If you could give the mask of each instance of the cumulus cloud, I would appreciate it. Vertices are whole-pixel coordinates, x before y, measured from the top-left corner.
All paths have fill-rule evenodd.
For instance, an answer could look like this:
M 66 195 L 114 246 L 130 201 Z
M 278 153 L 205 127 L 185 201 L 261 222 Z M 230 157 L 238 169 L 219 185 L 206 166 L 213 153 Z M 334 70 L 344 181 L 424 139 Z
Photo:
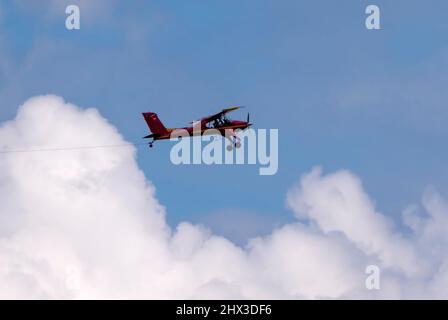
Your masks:
M 130 143 L 128 147 L 20 153 L 1 153 L 0 158 L 0 298 L 257 298 L 404 298 L 427 297 L 448 298 L 448 256 L 446 252 L 448 217 L 448 205 L 442 196 L 430 190 L 425 194 L 421 205 L 414 205 L 405 210 L 403 221 L 412 231 L 406 236 L 374 206 L 358 178 L 347 170 L 327 175 L 316 169 L 302 177 L 299 184 L 290 190 L 287 197 L 288 204 L 297 217 L 297 222 L 280 227 L 268 235 L 253 238 L 243 248 L 199 225 L 183 222 L 173 230 L 167 225 L 165 208 L 156 200 L 154 187 L 137 166 L 135 148 Z M 94 109 L 81 109 L 55 96 L 33 97 L 20 107 L 15 119 L 0 125 L 0 150 L 66 147 L 127 144 L 119 132 Z M 381 289 L 372 291 L 365 288 L 365 267 L 372 263 L 381 268 Z
M 324 233 L 335 231 L 342 232 L 346 238 L 363 251 L 369 254 L 376 254 L 385 266 L 392 267 L 397 267 L 408 274 L 412 275 L 420 272 L 416 254 L 411 244 L 399 234 L 394 232 L 390 221 L 383 215 L 376 211 L 368 196 L 363 191 L 360 180 L 345 170 L 325 177 L 321 177 L 321 170 L 316 169 L 302 179 L 299 189 L 294 189 L 289 192 L 288 202 L 298 217 L 305 217 L 314 221 Z

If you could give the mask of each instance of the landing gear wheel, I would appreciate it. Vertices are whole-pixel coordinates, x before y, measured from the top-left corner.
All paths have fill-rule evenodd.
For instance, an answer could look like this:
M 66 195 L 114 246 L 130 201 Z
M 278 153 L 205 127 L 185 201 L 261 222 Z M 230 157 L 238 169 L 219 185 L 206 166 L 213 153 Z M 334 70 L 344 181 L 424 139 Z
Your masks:
M 235 145 L 236 148 L 240 148 L 241 146 L 241 142 L 236 142 Z
M 232 151 L 233 149 L 232 145 L 227 145 L 226 149 L 228 150 L 226 151 Z
M 149 147 L 152 148 L 153 146 L 153 144 L 151 143 L 149 143 Z

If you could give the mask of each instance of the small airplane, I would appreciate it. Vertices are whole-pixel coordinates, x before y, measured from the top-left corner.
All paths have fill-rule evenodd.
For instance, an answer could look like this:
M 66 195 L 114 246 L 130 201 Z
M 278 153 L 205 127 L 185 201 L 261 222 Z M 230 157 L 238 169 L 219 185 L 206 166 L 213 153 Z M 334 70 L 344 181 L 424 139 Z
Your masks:
M 166 128 L 159 119 L 157 114 L 153 112 L 146 112 L 142 114 L 151 132 L 152 133 L 144 137 L 144 139 L 152 139 L 149 143 L 149 147 L 153 147 L 153 143 L 157 140 L 161 140 L 170 139 L 172 133 L 176 130 L 184 130 L 191 136 L 199 130 L 201 135 L 211 133 L 206 130 L 214 129 L 218 131 L 220 135 L 228 139 L 232 143 L 226 147 L 229 152 L 233 149 L 232 145 L 239 149 L 241 146 L 240 138 L 236 134 L 236 129 L 244 130 L 252 125 L 249 121 L 249 112 L 247 116 L 247 121 L 231 120 L 227 118 L 227 113 L 243 108 L 240 106 L 236 106 L 225 109 L 213 115 L 205 117 L 197 121 L 191 121 L 195 126 L 180 128 Z

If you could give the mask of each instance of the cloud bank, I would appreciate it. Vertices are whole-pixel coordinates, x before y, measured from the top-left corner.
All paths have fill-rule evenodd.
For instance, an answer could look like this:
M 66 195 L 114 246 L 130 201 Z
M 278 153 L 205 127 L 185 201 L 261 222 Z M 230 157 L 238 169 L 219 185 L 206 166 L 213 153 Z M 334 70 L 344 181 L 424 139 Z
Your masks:
M 287 203 L 297 218 L 297 222 L 277 229 L 267 236 L 253 238 L 244 248 L 222 237 L 214 235 L 204 227 L 185 222 L 172 229 L 165 222 L 166 209 L 156 200 L 154 187 L 146 178 L 136 163 L 136 151 L 130 143 L 128 147 L 0 154 L 0 298 L 90 299 L 103 298 L 235 298 L 263 299 L 268 298 L 308 299 L 325 298 L 360 299 L 367 298 L 448 298 L 448 255 L 447 250 L 448 204 L 436 191 L 430 190 L 424 195 L 421 204 L 409 206 L 403 213 L 403 224 L 410 230 L 405 234 L 384 215 L 379 212 L 363 189 L 361 181 L 348 170 L 324 175 L 319 167 L 304 176 L 287 194 Z M 0 151 L 22 148 L 47 148 L 127 144 L 119 132 L 94 109 L 81 109 L 55 96 L 33 97 L 20 107 L 15 119 L 0 125 Z M 381 272 L 381 290 L 368 290 L 365 285 L 367 265 L 379 265 Z

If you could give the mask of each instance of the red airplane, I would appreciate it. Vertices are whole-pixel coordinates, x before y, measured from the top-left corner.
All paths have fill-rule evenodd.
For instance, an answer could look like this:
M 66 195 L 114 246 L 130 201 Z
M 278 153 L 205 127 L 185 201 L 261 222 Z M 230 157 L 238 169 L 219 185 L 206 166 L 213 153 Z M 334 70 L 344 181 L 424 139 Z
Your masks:
M 230 112 L 242 108 L 239 106 L 224 109 L 220 112 L 210 116 L 192 122 L 195 126 L 180 128 L 166 128 L 159 119 L 156 113 L 152 112 L 143 113 L 143 116 L 151 132 L 151 134 L 144 137 L 144 139 L 153 139 L 149 143 L 149 147 L 153 146 L 154 141 L 161 140 L 170 139 L 174 130 L 186 130 L 183 132 L 188 132 L 190 138 L 193 134 L 193 132 L 200 131 L 201 135 L 210 133 L 204 131 L 211 129 L 219 131 L 220 135 L 226 138 L 237 148 L 241 147 L 240 138 L 236 135 L 235 130 L 239 129 L 244 130 L 252 125 L 249 121 L 249 113 L 247 116 L 247 121 L 230 120 L 225 116 Z M 228 145 L 227 150 L 232 151 L 232 145 Z

